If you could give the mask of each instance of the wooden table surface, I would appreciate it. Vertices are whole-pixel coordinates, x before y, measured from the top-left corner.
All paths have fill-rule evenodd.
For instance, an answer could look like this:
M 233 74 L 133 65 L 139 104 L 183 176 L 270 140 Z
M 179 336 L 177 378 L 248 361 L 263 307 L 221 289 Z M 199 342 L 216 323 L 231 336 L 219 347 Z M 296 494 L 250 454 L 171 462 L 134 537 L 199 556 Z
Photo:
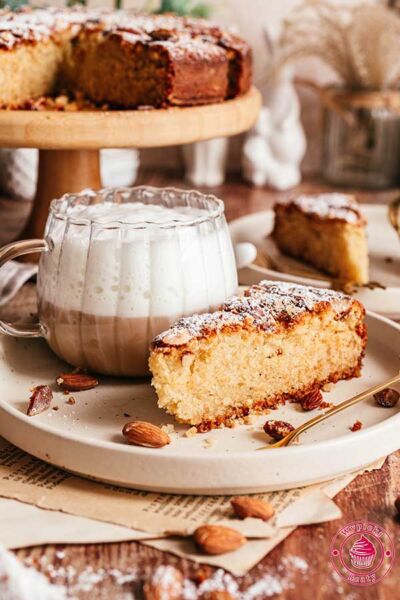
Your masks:
M 235 579 L 243 592 L 258 580 L 271 578 L 272 583 L 278 581 L 282 591 L 274 595 L 273 588 L 275 584 L 271 583 L 271 593 L 265 592 L 250 598 L 278 597 L 287 600 L 329 599 L 334 598 L 381 600 L 393 600 L 400 597 L 400 522 L 394 507 L 394 500 L 400 492 L 400 451 L 388 457 L 382 470 L 359 476 L 334 499 L 343 512 L 342 519 L 324 524 L 298 528 L 244 577 Z M 20 557 L 40 560 L 41 568 L 47 573 L 49 564 L 56 566 L 57 581 L 69 585 L 77 598 L 106 599 L 120 600 L 140 596 L 141 583 L 161 564 L 173 565 L 189 577 L 195 576 L 199 569 L 197 565 L 133 542 L 127 543 L 70 546 L 64 547 L 45 546 L 18 551 Z M 332 538 L 341 526 L 358 518 L 373 521 L 385 528 L 395 542 L 397 555 L 394 567 L 382 582 L 370 587 L 359 588 L 346 584 L 334 573 L 329 560 L 329 548 Z M 212 190 L 225 201 L 227 218 L 231 220 L 245 214 L 267 209 L 278 198 L 287 195 L 264 189 L 253 189 L 237 179 Z M 33 283 L 26 285 L 11 302 L 0 310 L 0 316 L 7 319 L 30 318 L 35 311 L 35 288 Z M 173 174 L 156 175 L 145 173 L 140 176 L 140 183 L 183 186 L 182 179 Z M 77 585 L 79 573 L 90 574 L 90 567 L 97 573 L 104 568 L 108 573 L 89 591 L 84 591 L 84 585 Z M 382 192 L 358 192 L 359 201 L 367 203 L 389 202 L 399 190 Z M 123 573 L 135 571 L 137 575 L 135 583 L 122 584 L 115 575 L 110 574 L 110 569 L 118 569 Z M 314 180 L 306 180 L 298 189 L 305 192 L 315 192 L 332 189 Z M 298 558 L 304 559 L 309 565 L 304 571 Z M 71 566 L 70 575 L 60 567 Z M 205 572 L 210 575 L 214 570 L 208 567 Z

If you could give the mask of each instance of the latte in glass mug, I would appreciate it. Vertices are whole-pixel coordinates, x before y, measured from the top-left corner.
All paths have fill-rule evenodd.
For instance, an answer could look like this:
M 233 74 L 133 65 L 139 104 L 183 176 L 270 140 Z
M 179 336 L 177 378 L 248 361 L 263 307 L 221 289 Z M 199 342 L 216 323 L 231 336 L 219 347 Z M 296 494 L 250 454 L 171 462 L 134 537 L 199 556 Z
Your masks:
M 111 375 L 140 376 L 148 374 L 148 348 L 153 338 L 180 317 L 213 310 L 229 296 L 237 292 L 237 272 L 231 240 L 225 219 L 223 203 L 215 197 L 191 191 L 140 187 L 136 188 L 108 189 L 99 192 L 85 191 L 79 194 L 70 194 L 52 202 L 43 240 L 17 242 L 0 251 L 0 264 L 22 253 L 42 251 L 39 267 L 38 288 L 39 324 L 29 329 L 0 322 L 2 332 L 22 336 L 44 336 L 56 354 L 72 365 Z

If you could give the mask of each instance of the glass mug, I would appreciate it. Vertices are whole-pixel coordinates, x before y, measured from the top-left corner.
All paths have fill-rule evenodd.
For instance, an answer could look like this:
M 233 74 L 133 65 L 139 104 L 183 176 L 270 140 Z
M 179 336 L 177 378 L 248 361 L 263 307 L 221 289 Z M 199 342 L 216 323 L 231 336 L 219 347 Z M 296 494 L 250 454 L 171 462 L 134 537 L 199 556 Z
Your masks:
M 105 374 L 120 376 L 142 376 L 148 373 L 148 348 L 153 338 L 180 317 L 213 310 L 229 296 L 237 292 L 237 269 L 231 240 L 224 214 L 224 203 L 214 196 L 169 188 L 161 189 L 143 186 L 134 188 L 103 189 L 97 192 L 86 190 L 78 194 L 67 194 L 51 203 L 44 239 L 19 241 L 8 245 L 0 251 L 0 266 L 8 260 L 24 254 L 41 252 L 38 276 L 38 323 L 30 326 L 0 322 L 0 330 L 6 334 L 22 337 L 44 337 L 54 352 L 69 364 Z M 131 214 L 133 209 L 138 209 L 135 219 Z

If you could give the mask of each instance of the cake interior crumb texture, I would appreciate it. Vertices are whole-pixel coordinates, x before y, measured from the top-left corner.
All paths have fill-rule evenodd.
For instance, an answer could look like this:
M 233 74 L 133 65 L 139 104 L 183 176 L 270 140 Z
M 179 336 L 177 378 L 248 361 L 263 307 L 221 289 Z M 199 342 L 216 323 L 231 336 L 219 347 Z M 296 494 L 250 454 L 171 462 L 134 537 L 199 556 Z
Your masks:
M 304 261 L 331 276 L 345 282 L 353 282 L 359 284 L 369 283 L 369 264 L 365 222 L 359 210 L 358 205 L 353 196 L 344 194 L 321 194 L 314 196 L 300 196 L 286 203 L 279 203 L 275 205 L 275 223 L 272 236 L 282 252 Z
M 216 427 L 230 419 L 273 407 L 287 399 L 300 400 L 312 389 L 323 387 L 326 383 L 359 376 L 367 338 L 364 320 L 365 311 L 361 303 L 338 292 L 274 282 L 264 282 L 248 290 L 246 298 L 236 297 L 225 303 L 219 312 L 183 319 L 174 327 L 157 337 L 153 344 L 150 360 L 150 367 L 160 406 L 181 422 L 196 426 L 200 432 Z
M 117 108 L 135 108 L 141 106 L 195 105 L 217 102 L 245 93 L 251 86 L 251 49 L 244 40 L 206 20 L 166 15 L 143 15 L 128 11 L 77 8 L 67 9 L 25 9 L 16 12 L 0 11 L 0 72 L 2 84 L 0 91 L 0 106 L 11 108 L 29 108 L 29 102 L 39 97 L 64 91 L 83 94 L 93 102 Z

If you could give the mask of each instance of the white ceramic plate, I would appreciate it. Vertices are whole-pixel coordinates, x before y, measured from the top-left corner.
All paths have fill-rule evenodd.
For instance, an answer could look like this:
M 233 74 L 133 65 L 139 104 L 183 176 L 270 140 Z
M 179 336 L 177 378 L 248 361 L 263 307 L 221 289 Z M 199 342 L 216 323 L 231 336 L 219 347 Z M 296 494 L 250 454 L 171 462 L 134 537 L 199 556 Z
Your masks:
M 380 205 L 363 205 L 361 209 L 368 222 L 368 241 L 370 260 L 370 279 L 383 285 L 385 289 L 378 288 L 372 289 L 362 288 L 354 295 L 365 305 L 368 310 L 380 313 L 389 318 L 400 319 L 400 242 L 394 230 L 389 223 L 387 215 L 387 207 Z M 272 242 L 265 239 L 272 232 L 274 216 L 272 210 L 251 214 L 230 222 L 230 230 L 234 243 L 250 242 L 256 245 L 262 253 L 263 247 L 278 265 L 282 264 L 282 271 L 273 270 L 253 264 L 244 268 L 239 271 L 239 280 L 242 285 L 251 285 L 263 279 L 281 280 L 322 287 L 330 287 L 329 280 L 313 279 L 313 275 L 316 271 L 297 261 L 281 255 Z M 300 277 L 284 272 L 284 265 L 304 271 L 305 277 Z
M 372 398 L 336 416 L 303 435 L 299 446 L 272 450 L 256 451 L 267 442 L 261 427 L 266 417 L 258 417 L 254 425 L 241 425 L 233 429 L 222 429 L 188 438 L 181 435 L 186 428 L 178 426 L 170 445 L 161 449 L 149 449 L 126 445 L 121 434 L 123 424 L 135 418 L 158 424 L 173 423 L 173 419 L 158 409 L 149 382 L 103 378 L 100 385 L 93 390 L 75 393 L 76 405 L 68 405 L 64 393 L 55 390 L 53 404 L 59 407 L 59 411 L 49 410 L 32 418 L 25 415 L 30 388 L 35 385 L 54 382 L 57 375 L 68 367 L 56 358 L 42 340 L 24 340 L 0 336 L 0 435 L 24 450 L 48 462 L 77 473 L 128 487 L 174 493 L 214 494 L 245 493 L 292 488 L 329 479 L 362 467 L 400 447 L 400 410 L 377 407 Z M 399 368 L 400 326 L 375 315 L 368 315 L 369 342 L 362 378 L 339 383 L 324 397 L 331 402 L 339 402 L 394 375 Z M 287 404 L 267 417 L 282 419 L 298 425 L 314 413 L 303 413 L 296 404 Z M 348 429 L 359 418 L 363 423 L 363 429 L 353 433 Z M 206 439 L 214 443 L 208 448 Z

